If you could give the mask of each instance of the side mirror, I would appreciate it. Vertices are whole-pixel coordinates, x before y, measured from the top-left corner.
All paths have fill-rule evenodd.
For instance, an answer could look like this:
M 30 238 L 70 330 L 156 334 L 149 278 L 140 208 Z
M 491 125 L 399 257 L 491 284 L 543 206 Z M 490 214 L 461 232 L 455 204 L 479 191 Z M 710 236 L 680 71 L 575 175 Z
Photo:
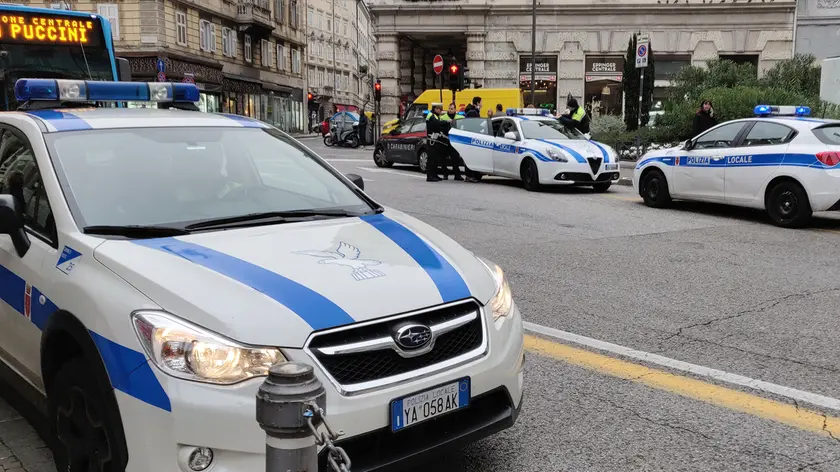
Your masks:
M 688 150 L 691 148 L 692 144 L 692 140 L 690 139 L 688 140 L 687 140 L 683 143 L 682 148 L 684 150 Z
M 364 183 L 363 179 L 360 175 L 350 173 L 352 174 L 346 174 L 346 177 L 352 181 L 359 189 L 364 190 Z
M 132 76 L 130 64 L 127 58 L 116 58 L 118 67 L 118 77 L 120 81 L 128 82 L 132 80 Z
M 21 258 L 27 253 L 31 243 L 25 231 L 18 203 L 11 194 L 0 195 L 0 234 L 5 234 L 10 236 L 17 253 Z
M 509 131 L 504 134 L 504 138 L 516 141 L 517 140 L 517 136 L 516 133 L 512 132 Z

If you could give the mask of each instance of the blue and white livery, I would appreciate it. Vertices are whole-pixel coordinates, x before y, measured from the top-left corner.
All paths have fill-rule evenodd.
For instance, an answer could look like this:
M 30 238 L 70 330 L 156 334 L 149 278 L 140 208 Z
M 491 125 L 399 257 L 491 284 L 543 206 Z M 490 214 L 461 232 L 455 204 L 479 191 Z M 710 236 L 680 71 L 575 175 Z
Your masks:
M 648 206 L 665 207 L 674 199 L 722 203 L 766 210 L 774 223 L 784 227 L 800 227 L 806 225 L 815 211 L 840 211 L 840 121 L 809 118 L 810 110 L 802 106 L 792 107 L 760 105 L 755 108 L 756 118 L 734 120 L 718 125 L 677 147 L 649 152 L 639 159 L 634 172 L 633 185 Z
M 509 115 L 490 118 L 469 118 L 453 121 L 454 128 L 449 132 L 450 141 L 463 160 L 466 166 L 473 174 L 501 176 L 521 180 L 527 190 L 536 191 L 547 185 L 590 186 L 598 192 L 607 191 L 619 178 L 619 162 L 616 152 L 608 146 L 588 139 L 578 131 L 563 126 L 545 110 L 533 109 L 509 110 Z
M 28 79 L 15 89 L 30 111 L 0 113 L 0 371 L 38 403 L 46 403 L 58 470 L 195 471 L 252 471 L 265 469 L 265 436 L 255 420 L 255 395 L 270 366 L 287 360 L 311 364 L 326 389 L 330 425 L 345 433 L 338 442 L 352 457 L 354 470 L 372 470 L 383 464 L 415 464 L 417 454 L 490 435 L 515 424 L 523 400 L 523 322 L 501 268 L 478 257 L 432 227 L 401 212 L 382 207 L 365 194 L 360 176 L 345 176 L 288 135 L 261 122 L 234 115 L 217 115 L 185 110 L 199 97 L 196 86 L 185 84 L 77 82 Z M 156 101 L 161 109 L 72 107 L 92 101 Z

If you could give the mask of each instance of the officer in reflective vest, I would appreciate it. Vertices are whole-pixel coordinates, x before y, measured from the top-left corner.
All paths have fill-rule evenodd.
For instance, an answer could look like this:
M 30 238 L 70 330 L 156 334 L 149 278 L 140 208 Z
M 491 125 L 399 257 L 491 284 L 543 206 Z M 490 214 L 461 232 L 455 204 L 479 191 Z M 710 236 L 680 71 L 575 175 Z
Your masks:
M 454 175 L 454 180 L 462 181 L 463 179 L 460 172 L 461 159 L 456 150 L 449 143 L 447 155 L 452 167 L 452 172 Z M 454 125 L 453 121 L 462 119 L 465 117 L 456 113 L 456 105 L 454 102 L 449 105 L 447 113 L 441 114 L 439 119 L 444 122 L 449 122 L 450 128 Z M 445 162 L 440 162 L 443 171 L 444 179 L 448 179 L 448 167 Z

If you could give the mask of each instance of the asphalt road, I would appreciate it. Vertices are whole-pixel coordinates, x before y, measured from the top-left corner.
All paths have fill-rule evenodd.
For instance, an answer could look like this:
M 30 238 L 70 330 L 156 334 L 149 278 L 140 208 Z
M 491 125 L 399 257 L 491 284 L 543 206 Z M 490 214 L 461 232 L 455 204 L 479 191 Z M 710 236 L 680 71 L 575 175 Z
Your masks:
M 795 231 L 771 227 L 760 213 L 710 205 L 680 204 L 668 211 L 645 208 L 630 187 L 615 186 L 605 195 L 578 188 L 530 194 L 514 182 L 491 178 L 476 184 L 451 181 L 428 183 L 412 168 L 376 169 L 370 150 L 328 149 L 317 139 L 303 140 L 343 172 L 362 175 L 367 192 L 380 203 L 406 212 L 437 227 L 471 250 L 500 264 L 509 276 L 518 305 L 529 325 L 525 408 L 516 426 L 435 463 L 419 465 L 418 470 L 454 471 L 840 471 L 840 389 L 840 328 L 836 320 L 840 297 L 840 218 L 822 214 L 812 229 Z M 13 411 L 0 409 L 0 472 L 10 423 L 21 426 Z M 25 447 L 41 451 L 31 440 Z M 31 470 L 48 470 L 36 462 Z

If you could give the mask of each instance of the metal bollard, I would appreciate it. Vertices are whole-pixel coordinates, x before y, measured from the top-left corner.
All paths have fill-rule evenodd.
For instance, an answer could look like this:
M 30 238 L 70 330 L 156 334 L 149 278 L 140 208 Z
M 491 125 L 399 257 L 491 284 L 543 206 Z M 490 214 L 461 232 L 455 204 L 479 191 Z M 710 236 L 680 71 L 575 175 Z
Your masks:
M 325 391 L 321 383 L 316 377 L 311 366 L 304 364 L 288 362 L 271 366 L 268 377 L 260 387 L 257 395 L 256 418 L 261 428 L 266 431 L 266 472 L 318 472 L 318 440 L 308 423 L 312 418 L 312 406 L 316 405 L 322 411 L 325 405 Z

